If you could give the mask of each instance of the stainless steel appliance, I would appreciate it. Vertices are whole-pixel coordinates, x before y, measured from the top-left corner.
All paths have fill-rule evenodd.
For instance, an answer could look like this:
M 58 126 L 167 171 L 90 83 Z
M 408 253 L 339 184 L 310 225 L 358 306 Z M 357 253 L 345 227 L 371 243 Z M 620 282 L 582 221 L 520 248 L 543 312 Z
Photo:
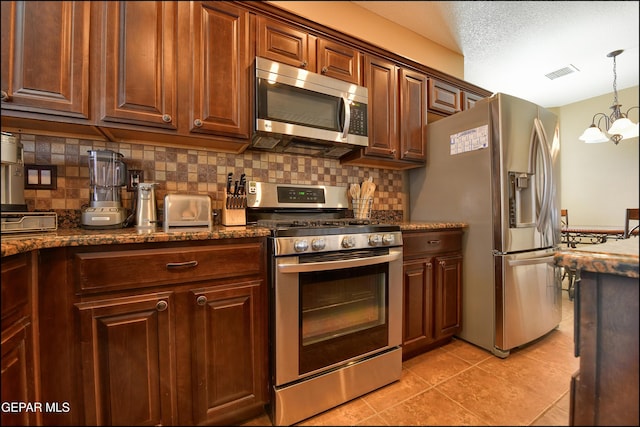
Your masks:
M 463 307 L 461 338 L 486 349 L 501 357 L 507 357 L 512 349 L 535 340 L 555 328 L 561 320 L 561 269 L 554 267 L 553 256 L 560 244 L 559 197 L 559 136 L 558 119 L 553 113 L 530 102 L 504 94 L 499 93 L 476 103 L 475 107 L 427 125 L 428 150 L 426 166 L 409 172 L 410 219 L 414 221 L 449 220 L 469 223 L 468 231 L 464 234 Z
M 136 230 L 140 233 L 147 233 L 155 232 L 157 224 L 157 210 L 155 192 L 156 183 L 149 183 L 143 182 L 137 184 L 136 190 L 137 194 L 136 203 Z
M 256 92 L 255 111 L 255 130 L 252 142 L 252 148 L 272 151 L 315 156 L 338 158 L 350 152 L 355 148 L 368 145 L 368 117 L 367 113 L 368 93 L 367 88 L 336 79 L 258 57 L 255 63 Z
M 1 208 L 1 212 L 16 212 L 14 211 L 26 212 L 27 208 L 24 196 L 24 175 L 23 152 L 23 146 L 16 136 L 7 132 L 2 132 L 1 137 L 1 155 L 0 159 L 1 163 Z
M 399 226 L 380 224 L 345 217 L 347 202 L 346 187 L 279 185 L 250 181 L 247 189 L 248 199 L 247 221 L 272 229 L 268 244 L 270 293 L 270 348 L 272 396 L 269 410 L 273 425 L 290 425 L 400 379 L 402 366 L 401 340 L 402 326 L 402 238 Z
M 120 189 L 126 185 L 127 171 L 126 164 L 122 161 L 123 155 L 110 150 L 89 150 L 89 157 L 90 205 L 82 208 L 81 215 L 81 225 L 86 228 L 95 229 L 121 228 L 127 217 L 126 208 L 122 207 Z

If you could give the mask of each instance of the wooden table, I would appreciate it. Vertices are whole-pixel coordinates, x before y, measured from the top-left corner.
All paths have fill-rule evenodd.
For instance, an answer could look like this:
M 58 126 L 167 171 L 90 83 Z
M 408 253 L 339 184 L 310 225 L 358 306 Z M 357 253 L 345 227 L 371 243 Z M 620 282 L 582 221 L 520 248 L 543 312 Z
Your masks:
M 561 229 L 561 242 L 571 248 L 576 248 L 578 244 L 597 244 L 606 243 L 608 239 L 614 239 L 616 240 L 623 239 L 624 229 L 616 227 L 596 226 L 582 226 L 578 227 L 569 227 Z M 571 268 L 565 267 L 565 271 L 568 278 L 568 291 L 569 299 L 573 301 L 575 289 L 574 285 L 576 281 L 580 280 L 579 272 Z

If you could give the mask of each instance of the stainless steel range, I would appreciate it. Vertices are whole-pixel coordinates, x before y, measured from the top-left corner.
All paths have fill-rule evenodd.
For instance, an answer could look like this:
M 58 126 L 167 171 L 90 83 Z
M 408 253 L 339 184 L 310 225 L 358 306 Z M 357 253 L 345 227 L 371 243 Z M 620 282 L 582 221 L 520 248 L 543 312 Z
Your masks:
M 402 282 L 402 236 L 399 226 L 347 218 L 348 206 L 347 189 L 342 187 L 285 185 L 249 182 L 247 221 L 272 229 L 268 244 L 270 292 L 270 345 L 272 396 L 269 410 L 273 425 L 290 425 L 400 379 L 402 366 L 401 340 Z

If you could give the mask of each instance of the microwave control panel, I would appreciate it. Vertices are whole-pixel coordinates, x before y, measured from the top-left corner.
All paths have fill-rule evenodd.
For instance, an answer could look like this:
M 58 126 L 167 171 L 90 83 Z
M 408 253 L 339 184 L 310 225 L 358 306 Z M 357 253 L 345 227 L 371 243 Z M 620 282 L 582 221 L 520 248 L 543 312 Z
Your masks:
M 351 113 L 350 124 L 348 133 L 354 135 L 367 136 L 368 129 L 367 128 L 367 104 L 356 102 L 352 102 L 350 106 Z

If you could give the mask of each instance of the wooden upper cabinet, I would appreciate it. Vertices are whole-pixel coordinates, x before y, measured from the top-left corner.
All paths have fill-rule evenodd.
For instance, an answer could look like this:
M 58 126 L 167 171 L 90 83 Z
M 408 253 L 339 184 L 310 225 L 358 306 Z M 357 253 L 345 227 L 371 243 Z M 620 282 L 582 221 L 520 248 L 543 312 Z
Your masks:
M 208 133 L 245 138 L 250 136 L 249 122 L 250 108 L 250 85 L 251 67 L 255 51 L 251 42 L 250 31 L 250 16 L 249 12 L 228 2 L 208 1 L 210 2 L 192 2 L 190 30 L 192 51 L 189 59 L 192 65 L 191 77 L 191 118 L 188 131 L 196 133 Z
M 365 85 L 368 89 L 369 145 L 364 150 L 365 155 L 381 156 L 393 159 L 396 157 L 398 142 L 396 98 L 397 98 L 397 68 L 394 63 L 371 55 L 365 55 Z
M 1 70 L 2 109 L 46 114 L 85 119 L 90 118 L 89 95 L 89 52 L 90 12 L 91 2 L 73 1 L 37 2 L 31 1 L 9 2 L 2 1 L 2 17 Z
M 348 46 L 310 34 L 302 30 L 259 15 L 256 20 L 257 30 L 257 55 L 271 60 L 356 84 L 362 84 L 361 65 L 361 56 L 360 52 Z
M 461 106 L 461 90 L 445 82 L 430 77 L 429 82 L 429 90 L 428 109 L 437 111 L 449 114 L 453 114 L 462 111 Z
M 274 61 L 316 72 L 316 37 L 296 28 L 288 26 L 262 16 L 258 16 L 256 20 L 257 30 L 257 55 Z
M 368 88 L 369 146 L 359 150 L 355 150 L 341 158 L 341 163 L 355 165 L 379 167 L 402 170 L 423 166 L 426 156 L 427 88 L 428 79 L 426 75 L 404 68 L 386 59 L 371 55 L 364 55 L 364 86 Z
M 463 110 L 467 110 L 473 107 L 477 101 L 478 101 L 484 98 L 483 97 L 463 90 L 462 95 L 462 108 Z
M 399 69 L 400 96 L 400 151 L 399 155 L 401 159 L 408 160 L 425 161 L 426 157 L 426 149 L 427 139 L 426 135 L 427 115 L 427 91 L 428 79 L 426 75 L 401 68 Z
M 101 2 L 105 25 L 102 34 L 102 54 L 100 71 L 104 74 L 101 80 L 100 95 L 101 105 L 100 120 L 107 122 L 139 124 L 173 129 L 177 129 L 177 69 L 177 13 L 175 1 L 156 1 L 150 2 L 128 1 Z
M 360 52 L 342 44 L 319 38 L 317 42 L 317 68 L 319 73 L 331 77 L 346 81 L 357 85 L 361 85 L 361 56 Z

